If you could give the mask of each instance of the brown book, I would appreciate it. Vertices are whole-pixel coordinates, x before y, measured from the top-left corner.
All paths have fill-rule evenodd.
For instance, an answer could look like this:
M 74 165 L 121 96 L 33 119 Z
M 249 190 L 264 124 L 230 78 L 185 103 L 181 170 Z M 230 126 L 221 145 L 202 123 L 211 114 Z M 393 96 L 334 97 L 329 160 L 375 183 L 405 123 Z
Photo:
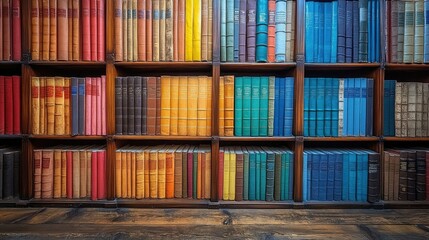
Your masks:
M 64 60 L 64 61 L 68 60 L 68 30 L 69 32 L 68 25 L 68 0 L 58 0 L 57 18 L 58 24 L 58 52 L 57 59 L 60 60 Z
M 158 198 L 162 199 L 166 198 L 166 154 L 167 148 L 166 146 L 162 146 L 160 150 L 158 152 Z
M 235 190 L 235 200 L 238 201 L 242 201 L 243 199 L 243 154 L 242 150 L 240 148 L 236 148 L 235 150 L 236 156 L 236 171 Z
M 67 158 L 67 152 L 66 150 L 62 150 L 61 153 L 61 198 L 66 198 L 67 196 Z
M 399 200 L 399 184 L 400 176 L 399 178 L 400 168 L 400 155 L 397 153 L 391 155 L 393 158 L 394 171 L 393 178 L 393 199 L 391 200 Z
M 130 0 L 122 0 L 122 34 L 123 44 L 122 48 L 123 54 L 123 60 L 126 61 L 128 60 L 128 46 L 129 48 L 128 41 L 128 24 L 127 20 L 128 12 L 128 1 L 132 1 Z
M 173 61 L 177 62 L 178 60 L 178 41 L 179 31 L 178 33 L 179 17 L 178 10 L 179 4 L 179 0 L 173 0 Z
M 182 155 L 183 157 L 183 150 L 185 146 L 180 146 L 176 151 L 174 154 L 174 197 L 177 198 L 182 198 L 182 181 L 183 173 L 182 175 L 183 170 L 182 165 L 183 165 L 182 161 L 183 161 Z
M 155 135 L 156 127 L 156 115 L 157 111 L 156 106 L 156 93 L 157 89 L 156 82 L 156 77 L 148 77 L 147 86 L 147 135 Z
M 57 0 L 49 0 L 49 14 L 50 18 L 49 22 L 50 26 L 50 31 L 49 50 L 49 60 L 56 61 L 57 59 Z
M 390 154 L 389 152 L 389 157 L 387 163 L 388 167 L 387 172 L 388 177 L 387 181 L 388 193 L 387 192 L 389 201 L 390 200 L 394 200 L 394 161 L 396 153 L 392 152 Z
M 148 0 L 146 0 L 146 45 L 146 60 L 148 61 L 152 61 L 153 57 L 152 59 L 153 52 L 152 49 L 153 35 L 152 37 L 153 29 L 153 22 L 152 18 L 153 14 L 152 9 L 152 1 Z
M 388 151 L 385 151 L 383 154 L 383 200 L 390 200 L 389 197 L 389 169 L 390 155 Z
M 41 9 L 40 7 L 41 5 L 40 0 L 32 0 L 31 9 L 32 9 L 31 16 L 31 56 L 32 60 L 40 60 L 40 42 L 39 40 L 41 33 L 39 32 L 40 28 L 40 19 L 39 17 Z M 2 49 L 3 48 L 2 43 L 2 36 L 0 36 L 0 49 Z M 0 32 L 2 32 L 2 28 L 0 25 Z
M 61 196 L 61 189 L 62 181 L 61 183 L 62 178 L 61 177 L 62 165 L 62 161 L 61 150 L 57 149 L 55 149 L 54 152 L 54 169 L 53 188 L 53 198 L 60 198 Z
M 115 156 L 115 196 L 118 198 L 122 198 L 122 155 L 121 150 L 117 150 Z
M 156 80 L 156 124 L 155 135 L 161 135 L 161 84 L 160 77 L 157 77 Z
M 161 61 L 165 61 L 166 59 L 166 47 L 167 49 L 166 42 L 166 4 L 167 0 L 159 0 L 159 47 L 159 60 Z
M 54 158 L 54 154 L 52 150 L 44 149 L 42 153 L 42 167 L 41 188 L 41 197 L 44 199 L 48 199 L 53 197 L 53 186 L 54 168 L 53 164 Z
M 72 198 L 79 198 L 80 196 L 80 161 L 79 150 L 73 150 L 72 153 L 72 167 L 73 165 L 72 172 L 73 173 L 72 180 Z
M 41 184 L 42 178 L 41 180 L 42 174 L 42 150 L 34 150 L 34 158 L 33 156 L 34 162 L 34 177 L 33 181 L 34 181 L 33 185 L 34 189 L 34 198 L 39 199 L 41 198 Z
M 72 29 L 73 34 L 72 41 L 72 60 L 77 61 L 81 60 L 80 59 L 80 40 L 81 36 L 80 31 L 80 1 L 78 0 L 73 0 L 72 21 Z
M 183 151 L 182 152 L 182 197 L 184 198 L 188 198 L 188 187 L 187 183 L 188 177 L 188 152 L 192 152 L 193 147 L 186 145 Z
M 210 199 L 211 195 L 211 155 L 210 146 L 208 146 L 204 149 L 205 161 L 205 165 L 204 172 L 205 170 L 204 177 L 204 196 L 202 196 L 206 199 Z
M 178 13 L 178 46 L 177 50 L 178 52 L 178 61 L 185 61 L 185 0 L 179 0 Z
M 209 25 L 208 20 L 209 16 L 208 3 L 211 0 L 202 0 L 201 3 L 201 61 L 208 61 L 208 36 L 209 38 L 208 27 Z
M 127 158 L 127 153 L 125 149 L 121 153 L 121 160 L 122 158 L 121 165 L 121 192 L 122 198 L 128 198 L 128 194 L 127 190 L 128 186 L 127 187 L 128 183 L 127 177 L 128 179 L 127 169 L 128 165 Z
M 40 99 L 39 103 L 40 109 L 39 116 L 39 134 L 43 135 L 47 133 L 47 113 L 45 104 L 46 100 L 46 78 L 42 77 L 39 78 L 40 82 Z
M 127 166 L 126 170 L 127 178 L 126 188 L 127 194 L 127 198 L 131 198 L 132 190 L 132 183 L 131 185 L 132 179 L 132 158 L 130 150 L 129 149 L 126 153 L 126 162 Z
M 132 54 L 132 61 L 137 61 L 138 59 L 138 51 L 137 42 L 138 38 L 137 33 L 138 33 L 137 24 L 137 0 L 133 0 L 132 3 L 132 30 L 133 28 L 132 37 Z
M 123 25 L 122 20 L 123 22 L 123 15 L 122 17 L 123 12 L 122 7 L 123 5 L 122 0 L 116 0 L 118 1 L 114 1 L 115 7 L 114 5 L 115 11 L 114 9 L 115 16 L 114 14 L 115 30 L 115 60 L 118 61 L 123 61 L 123 28 L 122 30 Z
M 150 192 L 150 198 L 158 198 L 158 147 L 157 147 L 150 149 L 149 168 L 149 174 Z
M 50 49 L 50 22 L 50 4 L 49 0 L 42 0 L 42 17 L 43 15 L 42 22 L 43 29 L 42 34 L 42 59 L 40 60 L 49 61 Z
M 150 159 L 150 149 L 149 147 L 144 149 L 144 197 L 146 198 L 150 198 Z
M 160 0 L 153 0 L 152 7 L 152 14 L 153 12 L 152 20 L 153 25 L 152 28 L 152 60 L 155 61 L 159 61 L 160 59 L 159 49 L 160 45 L 159 41 L 160 37 Z
M 173 51 L 174 53 L 174 25 L 173 20 L 174 22 L 174 17 L 176 14 L 173 10 L 173 0 L 166 0 L 165 19 L 165 61 L 173 61 L 174 56 Z
M 141 0 L 137 2 L 137 38 L 136 36 L 138 43 L 138 61 L 146 61 L 146 34 L 147 36 L 146 29 L 146 0 Z
M 127 3 L 127 22 L 126 20 L 127 26 L 127 58 L 125 58 L 129 61 L 133 61 L 133 51 L 134 53 L 133 44 L 133 31 L 134 33 L 132 19 L 133 5 L 133 1 L 135 0 L 128 0 Z
M 72 60 L 73 56 L 73 0 L 68 0 L 68 10 L 67 14 L 68 26 L 68 59 L 66 60 Z

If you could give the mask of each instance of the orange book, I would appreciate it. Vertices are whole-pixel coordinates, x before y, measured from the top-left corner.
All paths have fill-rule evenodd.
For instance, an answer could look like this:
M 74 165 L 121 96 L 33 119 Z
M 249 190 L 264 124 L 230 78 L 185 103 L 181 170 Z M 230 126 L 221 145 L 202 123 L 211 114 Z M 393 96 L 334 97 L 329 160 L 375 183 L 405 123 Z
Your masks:
M 159 52 L 159 61 L 165 61 L 166 59 L 166 47 L 167 49 L 166 42 L 166 1 L 168 0 L 159 0 L 159 46 L 158 44 Z
M 170 135 L 170 126 L 171 120 L 170 122 L 171 112 L 171 77 L 169 76 L 162 76 L 161 79 L 161 135 Z
M 152 60 L 154 61 L 158 61 L 160 60 L 160 56 L 159 52 L 160 44 L 159 42 L 160 38 L 160 0 L 153 0 L 152 8 L 153 16 L 152 25 L 153 23 L 152 30 Z
M 120 150 L 117 150 L 115 156 L 115 196 L 118 198 L 122 198 L 122 154 Z
M 45 104 L 46 100 L 46 78 L 42 77 L 39 78 L 40 82 L 40 110 L 39 117 L 40 115 L 39 126 L 39 134 L 45 135 L 46 133 L 47 135 L 47 113 Z
M 64 150 L 62 150 L 61 153 L 61 198 L 66 198 L 67 196 L 67 165 L 66 167 L 67 161 L 67 152 Z
M 174 172 L 175 168 L 174 161 L 174 152 L 176 151 L 177 147 L 178 146 L 173 146 L 169 148 L 166 153 L 166 198 L 174 198 Z
M 137 36 L 136 36 L 138 43 L 138 61 L 146 61 L 146 15 L 146 0 L 141 0 L 137 2 Z
M 55 135 L 63 135 L 67 132 L 65 132 L 64 109 L 65 104 L 64 93 L 64 77 L 55 77 L 55 115 L 54 119 L 55 123 L 55 127 L 54 131 Z
M 79 150 L 73 150 L 72 153 L 72 166 L 73 164 L 72 173 L 73 173 L 72 180 L 72 198 L 80 198 L 80 157 Z
M 62 186 L 61 177 L 62 163 L 61 154 L 61 150 L 57 149 L 55 149 L 54 152 L 54 170 L 53 189 L 53 198 L 60 198 L 61 196 L 61 184 Z
M 32 77 L 31 84 L 31 96 L 32 102 L 31 102 L 32 122 L 31 120 L 32 128 L 32 134 L 40 134 L 40 110 L 42 106 L 40 104 L 40 81 L 39 77 Z
M 275 19 L 276 5 L 276 1 L 274 0 L 268 0 L 269 15 L 268 28 L 268 49 L 267 58 L 268 62 L 275 62 Z
M 234 76 L 225 76 L 225 81 L 224 92 L 225 90 L 224 96 L 225 100 L 224 107 L 225 105 L 224 117 L 225 119 L 224 124 L 224 128 L 225 136 L 234 136 Z
M 42 0 L 42 16 L 43 16 L 42 20 L 43 24 L 42 41 L 42 59 L 40 60 L 49 61 L 50 59 L 50 32 L 50 7 L 49 0 Z
M 57 0 L 50 0 L 49 3 L 49 14 L 50 18 L 49 22 L 50 26 L 50 31 L 49 50 L 49 60 L 54 61 L 58 60 L 57 59 Z
M 151 148 L 149 155 L 149 174 L 150 192 L 150 198 L 158 198 L 158 148 L 156 147 L 152 149 Z
M 207 77 L 207 101 L 206 116 L 207 114 L 206 123 L 206 136 L 211 136 L 211 132 L 212 116 L 212 77 Z
M 203 174 L 202 167 L 202 152 L 201 148 L 199 148 L 197 156 L 197 190 L 196 188 L 197 195 L 197 199 L 201 199 L 202 197 L 202 172 Z
M 87 197 L 87 190 L 88 174 L 87 176 L 88 168 L 87 170 L 88 163 L 86 150 L 81 150 L 79 151 L 80 169 L 80 192 L 79 194 L 80 198 L 84 198 Z
M 78 0 L 73 0 L 73 4 L 72 23 L 73 27 L 72 34 L 73 32 L 72 43 L 72 60 L 77 61 L 81 60 L 80 59 L 80 40 L 81 36 L 80 31 L 80 1 Z
M 126 153 L 126 158 L 127 166 L 126 170 L 127 174 L 127 183 L 126 187 L 127 193 L 127 198 L 131 198 L 132 190 L 132 167 L 133 169 L 132 162 L 132 158 L 130 150 L 129 149 Z
M 114 14 L 115 30 L 115 60 L 118 61 L 123 61 L 123 31 L 122 27 L 123 25 L 122 20 L 123 22 L 123 15 L 122 17 L 123 12 L 122 5 L 122 0 L 116 0 L 118 1 L 114 1 L 115 7 L 114 5 L 115 11 L 114 9 L 115 16 Z
M 42 167 L 41 188 L 41 197 L 44 199 L 48 199 L 53 197 L 53 192 L 54 168 L 53 163 L 54 159 L 53 152 L 54 151 L 45 149 L 42 153 Z
M 127 177 L 128 179 L 127 170 L 127 154 L 125 150 L 122 152 L 121 153 L 121 186 L 122 198 L 128 198 L 128 194 L 127 190 L 128 186 L 127 187 L 128 183 Z
M 70 123 L 71 125 L 70 114 L 70 78 L 65 78 L 64 81 L 64 116 L 63 114 L 64 118 L 65 132 L 67 135 L 71 134 Z
M 207 103 L 208 91 L 207 87 L 208 83 L 207 78 L 206 76 L 200 76 L 198 77 L 199 85 L 198 90 L 197 119 L 197 135 L 200 136 L 206 136 L 207 116 Z
M 185 4 L 186 0 L 179 0 L 178 9 L 178 49 L 177 47 L 178 53 L 178 61 L 185 61 L 185 23 L 186 25 L 185 18 Z
M 32 60 L 40 60 L 40 42 L 39 40 L 41 33 L 39 32 L 40 28 L 40 19 L 39 17 L 41 9 L 40 6 L 40 0 L 32 0 L 31 7 L 32 10 L 31 15 L 31 56 Z M 0 38 L 0 49 L 2 49 L 2 35 Z M 0 33 L 2 30 L 0 25 L 0 27 Z
M 130 0 L 122 0 L 122 31 L 123 47 L 122 45 L 123 60 L 126 61 L 128 60 L 128 47 L 130 47 L 128 44 L 128 30 L 129 32 L 128 25 L 127 17 L 128 15 L 128 1 L 132 1 Z
M 152 55 L 153 55 L 152 46 L 153 48 L 152 44 L 153 36 L 152 37 L 153 29 L 153 24 L 152 15 L 153 17 L 152 8 L 152 1 L 148 0 L 146 0 L 146 45 L 146 59 L 147 61 L 151 61 L 153 60 Z
M 144 151 L 144 198 L 150 198 L 150 180 L 149 182 L 150 175 L 149 166 L 151 165 L 149 164 L 150 158 L 150 149 L 148 148 L 147 147 Z
M 166 198 L 166 152 L 167 148 L 168 147 L 164 146 L 159 150 L 158 155 L 158 198 L 162 199 Z
M 137 0 L 133 0 L 132 3 L 132 30 L 133 28 L 132 37 L 132 54 L 132 61 L 137 61 L 138 59 L 138 46 L 137 42 L 138 38 L 137 33 L 138 35 L 137 23 L 138 19 L 137 18 Z
M 170 96 L 171 94 L 170 105 L 171 109 L 170 114 L 170 135 L 178 135 L 178 120 L 179 110 L 178 106 L 179 102 L 179 81 L 180 77 L 176 76 L 172 76 L 171 79 L 170 89 L 171 91 Z
M 145 186 L 145 171 L 144 164 L 145 166 L 144 158 L 145 154 L 144 153 L 143 148 L 141 148 L 137 150 L 136 155 L 136 196 L 135 194 L 136 199 L 142 199 L 144 198 Z
M 134 33 L 133 24 L 132 14 L 133 10 L 133 1 L 135 0 L 128 0 L 127 3 L 127 39 L 127 58 L 125 58 L 129 61 L 133 61 L 133 51 L 134 53 L 133 44 L 133 31 Z
M 64 61 L 68 60 L 68 30 L 69 32 L 68 25 L 68 13 L 67 15 L 68 7 L 68 0 L 58 0 L 57 18 L 58 24 L 58 40 L 57 45 L 58 43 L 58 48 L 57 59 L 60 60 L 64 60 Z
M 68 0 L 68 10 L 67 14 L 68 26 L 68 59 L 66 60 L 72 60 L 73 56 L 73 0 Z
M 130 151 L 131 159 L 131 198 L 136 198 L 136 153 L 137 152 L 133 151 L 131 153 Z
M 183 163 L 184 159 L 182 158 L 182 154 L 185 150 L 183 149 L 187 146 L 181 145 L 176 150 L 174 154 L 174 197 L 177 198 L 182 198 L 183 182 L 182 180 L 183 176 Z
M 219 107 L 218 112 L 219 110 L 219 136 L 223 136 L 225 135 L 224 128 L 224 120 L 225 100 L 224 96 L 225 78 L 222 76 L 221 75 L 219 82 Z
M 55 135 L 55 78 L 53 77 L 47 77 L 46 80 L 46 101 L 47 121 L 47 134 L 50 135 Z
M 208 199 L 210 199 L 211 193 L 211 155 L 210 146 L 207 146 L 204 153 L 203 153 L 205 156 L 205 160 L 204 177 L 203 182 L 204 180 L 204 194 L 203 198 Z
M 188 96 L 188 77 L 186 76 L 181 76 L 179 77 L 178 96 L 178 120 L 177 125 L 178 131 L 178 135 L 185 136 L 187 135 L 187 124 L 188 126 L 187 120 L 188 108 L 187 104 L 188 104 L 187 100 Z
M 212 0 L 202 0 L 201 3 L 201 61 L 208 61 L 208 40 L 209 36 L 208 27 L 208 20 L 209 16 L 208 7 L 208 2 Z
M 197 116 L 198 100 L 199 84 L 198 77 L 194 76 L 189 76 L 188 79 L 188 118 L 187 135 L 190 136 L 197 136 Z
M 42 172 L 42 150 L 34 150 L 34 176 L 33 182 L 34 192 L 34 198 L 39 199 L 41 198 L 41 194 Z

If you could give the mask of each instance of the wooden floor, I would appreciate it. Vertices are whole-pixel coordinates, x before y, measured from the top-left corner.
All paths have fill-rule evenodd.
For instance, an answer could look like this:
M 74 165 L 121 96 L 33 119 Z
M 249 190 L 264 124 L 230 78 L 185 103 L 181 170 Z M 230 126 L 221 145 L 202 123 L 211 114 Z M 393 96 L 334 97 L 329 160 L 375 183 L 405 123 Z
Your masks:
M 266 210 L 258 209 L 248 210 L 242 209 L 138 209 L 118 208 L 114 209 L 104 208 L 0 208 L 0 239 L 219 239 L 223 238 L 230 239 L 404 239 L 408 240 L 417 239 L 429 239 L 429 210 L 423 209 L 412 209 L 408 210 L 400 209 L 381 210 L 371 209 L 270 209 Z

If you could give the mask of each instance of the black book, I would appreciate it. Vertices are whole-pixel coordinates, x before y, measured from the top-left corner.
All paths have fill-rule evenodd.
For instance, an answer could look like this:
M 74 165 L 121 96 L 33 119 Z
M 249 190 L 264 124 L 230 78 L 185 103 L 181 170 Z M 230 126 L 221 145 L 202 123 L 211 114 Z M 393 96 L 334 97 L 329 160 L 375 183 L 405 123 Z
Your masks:
M 128 80 L 128 105 L 127 103 L 128 109 L 128 131 L 127 131 L 129 135 L 134 135 L 135 133 L 134 128 L 135 130 L 134 115 L 135 117 L 134 108 L 134 86 L 135 78 L 137 77 L 129 77 Z
M 13 151 L 8 151 L 3 153 L 3 168 L 4 166 L 3 173 L 4 173 L 3 178 L 3 197 L 4 199 L 8 199 L 13 198 L 14 192 L 14 186 L 13 188 L 14 182 L 14 175 L 13 177 L 14 171 L 14 156 L 15 152 Z
M 399 193 L 398 200 L 403 200 L 401 201 L 407 200 L 407 171 L 408 163 L 407 165 L 408 156 L 408 152 L 406 151 L 400 151 L 400 159 L 399 178 Z
M 416 152 L 416 200 L 425 200 L 426 198 L 426 151 L 422 150 Z
M 368 197 L 368 202 L 372 203 L 377 202 L 380 200 L 380 155 L 377 153 L 370 153 L 368 156 L 368 194 L 367 199 Z
M 122 83 L 122 130 L 123 134 L 128 134 L 128 93 L 128 84 L 130 77 L 124 77 Z
M 4 198 L 3 197 L 3 171 L 4 173 L 3 164 L 3 154 L 6 149 L 0 147 L 0 199 Z
M 139 135 L 143 134 L 142 133 L 142 77 L 136 77 L 134 83 L 134 122 L 135 126 L 134 130 L 134 134 Z
M 123 118 L 122 109 L 122 104 L 123 99 L 122 92 L 122 83 L 124 79 L 125 78 L 120 77 L 116 77 L 115 86 L 115 124 L 116 134 L 122 135 L 123 134 L 122 127 L 122 116 Z
M 407 164 L 407 199 L 412 201 L 416 200 L 416 151 L 411 151 L 408 153 Z
M 141 134 L 146 135 L 147 133 L 147 98 L 148 94 L 147 81 L 147 77 L 143 77 L 142 84 L 142 123 L 141 122 L 142 127 Z
M 20 169 L 21 155 L 20 151 L 15 151 L 14 154 L 13 173 L 13 185 L 14 183 L 13 192 L 13 196 L 17 198 L 19 197 L 20 173 L 19 175 Z

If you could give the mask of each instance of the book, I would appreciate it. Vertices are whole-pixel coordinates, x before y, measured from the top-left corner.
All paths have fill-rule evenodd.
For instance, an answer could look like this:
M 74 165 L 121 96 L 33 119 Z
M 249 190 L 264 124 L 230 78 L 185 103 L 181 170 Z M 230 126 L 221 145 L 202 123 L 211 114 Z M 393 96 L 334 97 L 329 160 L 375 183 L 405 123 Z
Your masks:
M 268 13 L 268 0 L 259 0 L 257 5 L 256 18 L 256 45 L 255 52 L 256 62 L 267 62 L 268 40 L 268 22 L 269 18 Z

